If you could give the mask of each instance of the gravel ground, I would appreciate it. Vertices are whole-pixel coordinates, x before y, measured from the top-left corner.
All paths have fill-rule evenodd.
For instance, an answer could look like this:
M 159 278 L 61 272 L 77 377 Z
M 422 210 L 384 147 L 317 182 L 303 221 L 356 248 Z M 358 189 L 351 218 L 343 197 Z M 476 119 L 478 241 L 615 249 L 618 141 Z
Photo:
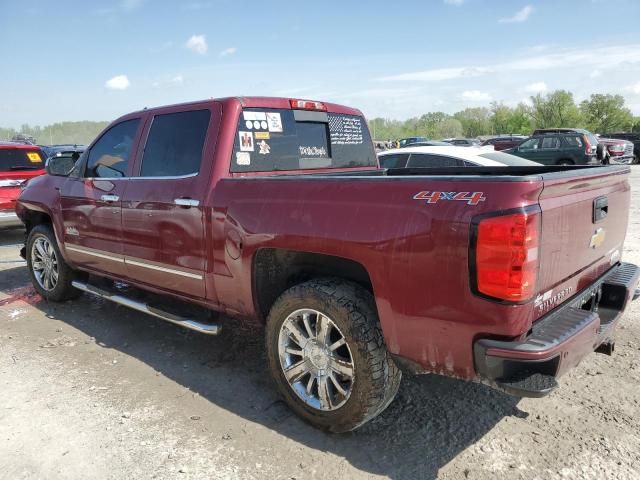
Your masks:
M 218 337 L 206 337 L 85 295 L 72 303 L 54 304 L 43 301 L 30 286 L 25 266 L 17 254 L 22 233 L 14 231 L 0 233 L 0 479 L 143 479 L 147 478 L 222 479 L 390 478 L 394 479 L 593 478 L 639 479 L 640 467 L 640 300 L 627 312 L 618 331 L 614 357 L 592 354 L 561 381 L 561 388 L 545 399 L 517 399 L 482 386 L 434 376 L 405 377 L 397 399 L 383 415 L 355 433 L 327 436 L 303 423 L 278 399 L 267 372 L 261 330 L 236 328 L 231 321 L 225 322 L 226 333 Z M 632 210 L 624 255 L 624 260 L 640 263 L 640 168 L 633 168 Z

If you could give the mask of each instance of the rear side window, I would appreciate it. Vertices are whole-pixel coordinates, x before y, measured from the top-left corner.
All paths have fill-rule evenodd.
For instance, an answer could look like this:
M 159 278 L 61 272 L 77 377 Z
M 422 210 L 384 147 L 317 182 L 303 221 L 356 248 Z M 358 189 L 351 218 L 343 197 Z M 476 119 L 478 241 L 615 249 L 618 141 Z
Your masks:
M 411 154 L 407 166 L 410 167 L 453 167 L 464 166 L 464 164 L 461 160 L 454 158 L 440 155 L 424 154 Z
M 231 166 L 231 172 L 274 171 L 377 166 L 377 161 L 371 138 L 364 118 L 359 116 L 312 111 L 280 109 L 257 109 L 253 108 L 244 110 L 240 116 L 237 129 Z
M 44 168 L 42 155 L 38 150 L 14 149 L 0 149 L 0 172 L 27 170 L 35 170 Z
M 583 147 L 583 142 L 581 137 L 579 136 L 566 136 L 568 137 L 564 137 L 564 142 L 570 147 Z
M 92 147 L 89 153 L 85 175 L 87 177 L 99 178 L 97 177 L 107 178 L 124 177 L 126 174 L 131 151 L 138 127 L 139 123 L 139 119 L 132 119 L 117 124 L 100 137 Z
M 182 176 L 199 173 L 205 140 L 210 118 L 210 110 L 200 110 L 158 115 L 154 117 L 145 147 L 140 176 L 145 177 L 157 177 L 162 176 L 169 177 Z
M 379 156 L 379 160 L 381 168 L 404 168 L 406 165 L 408 157 L 408 154 L 389 154 L 387 155 L 383 155 Z

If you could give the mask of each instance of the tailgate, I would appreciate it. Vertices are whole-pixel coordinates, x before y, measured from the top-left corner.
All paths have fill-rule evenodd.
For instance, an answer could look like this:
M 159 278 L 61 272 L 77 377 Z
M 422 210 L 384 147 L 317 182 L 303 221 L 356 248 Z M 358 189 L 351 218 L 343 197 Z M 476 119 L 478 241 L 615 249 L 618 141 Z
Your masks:
M 629 167 L 601 167 L 592 169 L 579 169 L 543 175 L 544 186 L 539 201 L 542 212 L 542 225 L 538 282 L 539 294 L 536 299 L 536 318 L 540 316 L 589 285 L 612 265 L 620 260 L 627 227 L 630 200 Z

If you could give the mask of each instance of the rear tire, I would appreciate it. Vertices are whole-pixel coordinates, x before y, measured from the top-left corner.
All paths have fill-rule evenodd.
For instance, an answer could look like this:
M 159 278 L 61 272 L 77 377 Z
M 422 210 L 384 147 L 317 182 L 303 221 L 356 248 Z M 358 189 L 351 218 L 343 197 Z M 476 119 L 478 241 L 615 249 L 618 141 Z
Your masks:
M 46 299 L 57 302 L 63 301 L 78 297 L 82 293 L 70 285 L 76 276 L 76 272 L 67 265 L 60 253 L 54 233 L 51 227 L 45 224 L 38 224 L 29 233 L 26 244 L 26 257 L 27 265 L 33 286 L 40 295 Z
M 327 431 L 342 432 L 353 430 L 378 415 L 391 403 L 399 388 L 402 375 L 386 349 L 372 294 L 357 284 L 339 279 L 328 278 L 312 280 L 295 286 L 284 292 L 274 303 L 267 321 L 266 338 L 269 367 L 278 389 L 294 412 L 313 425 Z M 321 325 L 329 325 L 325 334 Z

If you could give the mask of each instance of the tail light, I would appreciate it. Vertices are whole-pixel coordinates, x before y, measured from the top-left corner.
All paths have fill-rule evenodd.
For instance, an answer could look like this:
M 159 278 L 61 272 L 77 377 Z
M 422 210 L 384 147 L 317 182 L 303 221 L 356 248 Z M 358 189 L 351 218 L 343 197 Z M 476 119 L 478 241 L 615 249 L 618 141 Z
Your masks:
M 290 103 L 292 109 L 313 110 L 323 111 L 327 111 L 327 107 L 323 102 L 304 100 L 292 99 L 291 98 Z
M 476 293 L 496 299 L 513 302 L 524 302 L 530 300 L 536 292 L 540 230 L 540 209 L 535 207 L 504 215 L 485 217 L 473 223 L 471 253 L 470 257 L 472 277 L 472 284 Z
M 592 152 L 591 148 L 592 148 L 588 138 L 587 136 L 584 136 L 583 139 L 585 147 L 585 153 L 586 155 L 590 155 Z

